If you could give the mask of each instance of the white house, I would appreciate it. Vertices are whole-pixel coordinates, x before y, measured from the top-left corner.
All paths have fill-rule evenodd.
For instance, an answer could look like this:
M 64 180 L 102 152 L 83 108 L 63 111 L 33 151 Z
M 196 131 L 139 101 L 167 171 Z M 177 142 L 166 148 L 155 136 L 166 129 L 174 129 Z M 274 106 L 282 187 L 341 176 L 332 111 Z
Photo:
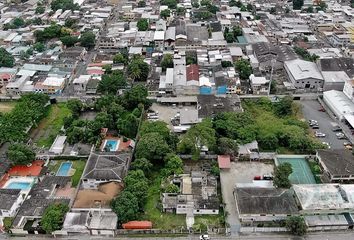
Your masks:
M 20 189 L 0 189 L 0 197 L 1 201 L 0 208 L 0 217 L 13 217 L 16 215 L 17 211 L 24 200 Z

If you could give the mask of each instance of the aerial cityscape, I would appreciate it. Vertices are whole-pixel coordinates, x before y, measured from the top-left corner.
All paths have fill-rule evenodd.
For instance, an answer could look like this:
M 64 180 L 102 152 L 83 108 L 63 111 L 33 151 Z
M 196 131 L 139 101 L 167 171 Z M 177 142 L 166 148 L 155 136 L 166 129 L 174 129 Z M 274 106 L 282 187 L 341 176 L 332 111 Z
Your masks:
M 1 0 L 0 5 L 0 239 L 194 239 L 198 240 L 251 239 L 334 239 L 354 239 L 354 54 L 354 0 L 98 0 Z

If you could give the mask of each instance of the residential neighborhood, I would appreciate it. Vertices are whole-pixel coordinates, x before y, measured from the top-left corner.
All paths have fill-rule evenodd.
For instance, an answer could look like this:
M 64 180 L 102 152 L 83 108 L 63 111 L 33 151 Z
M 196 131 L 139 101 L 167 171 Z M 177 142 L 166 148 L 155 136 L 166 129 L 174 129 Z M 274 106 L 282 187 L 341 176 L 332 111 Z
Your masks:
M 0 203 L 0 238 L 46 239 L 51 238 L 74 239 L 86 238 L 113 239 L 290 239 L 354 239 L 354 49 L 354 1 L 338 0 L 292 1 L 234 0 L 99 0 L 9 0 L 0 2 Z

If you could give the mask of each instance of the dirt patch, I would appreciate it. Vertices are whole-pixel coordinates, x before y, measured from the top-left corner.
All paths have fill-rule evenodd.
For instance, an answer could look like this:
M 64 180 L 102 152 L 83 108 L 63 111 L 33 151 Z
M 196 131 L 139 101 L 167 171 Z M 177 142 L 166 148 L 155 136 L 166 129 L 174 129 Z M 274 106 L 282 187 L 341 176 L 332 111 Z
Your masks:
M 0 113 L 4 113 L 9 112 L 15 107 L 16 103 L 14 102 L 0 102 Z

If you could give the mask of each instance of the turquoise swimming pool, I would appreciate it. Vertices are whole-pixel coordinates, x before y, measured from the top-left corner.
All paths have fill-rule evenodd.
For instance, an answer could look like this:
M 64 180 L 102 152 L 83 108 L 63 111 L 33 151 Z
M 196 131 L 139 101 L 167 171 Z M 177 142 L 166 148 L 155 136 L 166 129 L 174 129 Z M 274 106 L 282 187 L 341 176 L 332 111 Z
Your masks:
M 106 139 L 104 149 L 108 148 L 110 152 L 111 151 L 117 151 L 118 149 L 119 144 L 119 140 L 111 139 L 107 140 Z
M 10 183 L 5 187 L 8 189 L 15 189 L 28 190 L 30 188 L 31 184 L 30 182 L 17 182 L 15 181 Z
M 56 176 L 68 176 L 69 172 L 71 168 L 72 164 L 71 162 L 65 162 L 61 164 L 60 167 L 57 172 Z

